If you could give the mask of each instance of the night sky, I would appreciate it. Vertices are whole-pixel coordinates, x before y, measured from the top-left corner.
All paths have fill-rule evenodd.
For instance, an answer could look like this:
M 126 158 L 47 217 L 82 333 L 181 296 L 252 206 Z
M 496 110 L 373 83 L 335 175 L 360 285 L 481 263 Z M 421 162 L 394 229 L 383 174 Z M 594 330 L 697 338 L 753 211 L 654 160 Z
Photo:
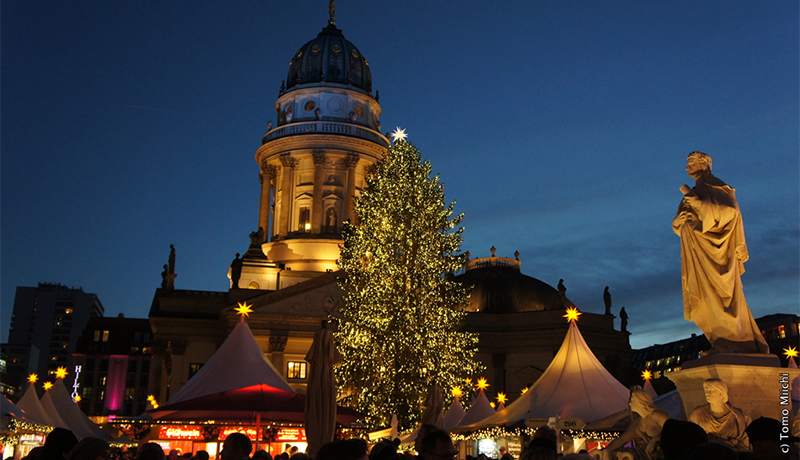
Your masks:
M 584 311 L 603 313 L 603 286 L 610 286 L 615 314 L 625 306 L 634 348 L 675 340 L 701 331 L 682 317 L 679 240 L 670 227 L 681 197 L 679 185 L 693 183 L 684 170 L 687 153 L 697 149 L 713 156 L 715 175 L 736 188 L 750 252 L 743 283 L 754 316 L 797 312 L 800 304 L 800 174 L 798 138 L 798 2 L 786 1 L 620 1 L 394 2 L 338 1 L 336 24 L 368 60 L 383 110 L 383 133 L 401 125 L 445 184 L 445 194 L 465 216 L 464 250 L 476 257 L 489 257 L 492 244 L 506 258 L 519 250 L 523 273 L 555 286 L 563 277 L 568 296 Z M 146 317 L 172 243 L 177 248 L 176 288 L 223 291 L 228 289 L 227 269 L 236 252 L 246 252 L 249 232 L 256 230 L 260 185 L 254 156 L 269 120 L 275 121 L 274 103 L 293 54 L 327 24 L 328 1 L 55 1 L 6 0 L 2 1 L 2 249 L 2 341 L 6 340 L 15 287 L 53 281 L 98 294 L 108 316 Z

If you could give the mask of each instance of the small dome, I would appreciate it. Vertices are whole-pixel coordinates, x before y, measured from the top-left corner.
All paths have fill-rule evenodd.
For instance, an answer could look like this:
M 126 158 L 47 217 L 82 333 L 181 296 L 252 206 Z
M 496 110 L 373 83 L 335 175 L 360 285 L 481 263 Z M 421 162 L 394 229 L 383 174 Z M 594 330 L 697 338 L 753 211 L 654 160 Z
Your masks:
M 466 272 L 454 278 L 455 280 L 469 286 L 474 286 L 470 296 L 469 305 L 466 311 L 499 314 L 551 310 L 558 310 L 563 308 L 559 292 L 549 285 L 535 278 L 521 274 L 518 261 L 497 257 L 471 260 Z M 568 306 L 573 304 L 567 299 Z
M 344 38 L 342 32 L 332 24 L 328 24 L 318 36 L 304 45 L 296 52 L 291 61 L 286 83 L 286 91 L 301 88 L 307 85 L 334 84 L 346 85 L 371 95 L 372 91 L 371 75 L 367 60 L 353 44 Z

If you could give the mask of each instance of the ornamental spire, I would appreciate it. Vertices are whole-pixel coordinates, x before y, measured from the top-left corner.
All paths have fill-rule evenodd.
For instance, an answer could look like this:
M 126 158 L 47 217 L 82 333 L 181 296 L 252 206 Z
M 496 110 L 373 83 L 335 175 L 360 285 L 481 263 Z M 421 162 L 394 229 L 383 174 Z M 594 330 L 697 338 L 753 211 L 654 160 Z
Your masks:
M 330 25 L 334 25 L 336 24 L 335 17 L 335 0 L 330 0 L 329 5 L 329 13 L 330 17 L 328 21 L 329 26 Z

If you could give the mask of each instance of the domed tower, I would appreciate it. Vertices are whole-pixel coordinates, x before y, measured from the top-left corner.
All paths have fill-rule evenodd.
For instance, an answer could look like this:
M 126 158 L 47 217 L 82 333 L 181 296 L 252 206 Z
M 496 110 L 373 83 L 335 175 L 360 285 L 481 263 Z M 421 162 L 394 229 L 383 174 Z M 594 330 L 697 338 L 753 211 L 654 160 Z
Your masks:
M 282 85 L 275 106 L 277 122 L 273 129 L 271 121 L 255 156 L 261 172 L 261 196 L 258 225 L 264 231 L 255 235 L 249 252 L 244 256 L 244 265 L 238 288 L 277 289 L 308 279 L 337 268 L 342 225 L 347 220 L 354 220 L 353 202 L 365 186 L 365 175 L 390 146 L 389 140 L 379 132 L 381 108 L 372 91 L 372 79 L 368 61 L 357 47 L 345 38 L 341 30 L 336 27 L 332 8 L 328 24 L 316 37 L 299 48 L 292 56 L 286 81 Z M 263 255 L 254 250 L 259 238 Z

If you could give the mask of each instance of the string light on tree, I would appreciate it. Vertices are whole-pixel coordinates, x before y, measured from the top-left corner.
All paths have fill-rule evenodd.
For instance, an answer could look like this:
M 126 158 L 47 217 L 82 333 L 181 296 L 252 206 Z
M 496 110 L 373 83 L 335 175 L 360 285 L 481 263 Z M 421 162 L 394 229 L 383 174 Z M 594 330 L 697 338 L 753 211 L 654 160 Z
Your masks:
M 429 386 L 436 383 L 441 388 L 451 388 L 482 370 L 474 358 L 478 335 L 458 330 L 466 314 L 461 308 L 468 303 L 468 288 L 445 276 L 462 268 L 466 258 L 460 251 L 463 229 L 458 228 L 463 216 L 454 216 L 454 203 L 446 205 L 443 185 L 437 176 L 433 176 L 430 162 L 423 162 L 419 151 L 405 139 L 406 132 L 398 127 L 393 136 L 396 142 L 387 152 L 368 177 L 364 191 L 354 204 L 357 224 L 345 223 L 339 267 L 348 275 L 339 282 L 344 294 L 340 315 L 329 317 L 337 328 L 336 343 L 343 357 L 342 364 L 335 369 L 343 402 L 366 414 L 365 424 L 369 429 L 388 426 L 390 414 L 397 414 L 401 431 L 412 429 L 420 421 L 422 410 L 419 401 L 424 400 Z

